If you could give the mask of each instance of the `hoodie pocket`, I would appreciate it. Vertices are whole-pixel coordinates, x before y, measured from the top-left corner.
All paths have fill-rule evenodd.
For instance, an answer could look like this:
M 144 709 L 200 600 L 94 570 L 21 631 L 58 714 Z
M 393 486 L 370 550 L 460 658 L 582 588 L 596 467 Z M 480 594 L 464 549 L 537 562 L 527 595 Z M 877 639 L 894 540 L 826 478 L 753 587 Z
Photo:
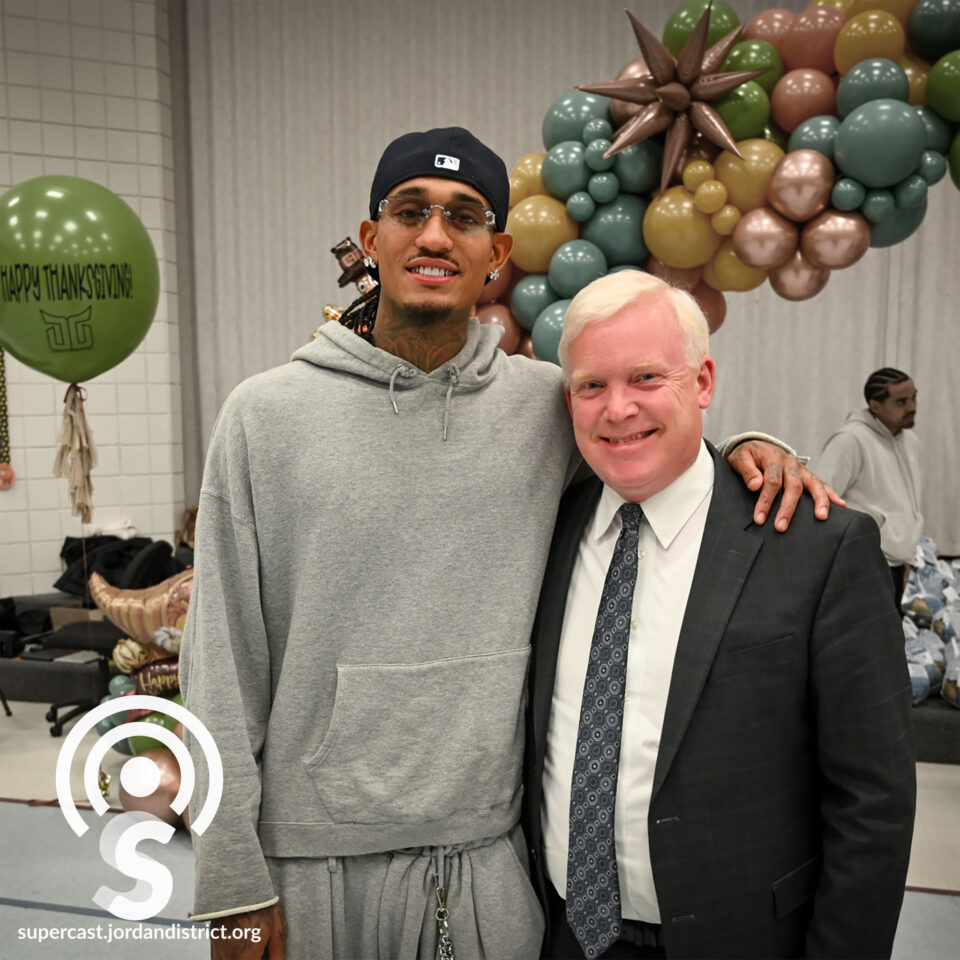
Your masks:
M 411 664 L 338 665 L 337 689 L 331 722 L 320 748 L 305 764 L 334 823 L 420 823 L 443 819 L 458 811 L 482 810 L 511 801 L 519 788 L 523 741 L 522 709 L 529 647 L 500 653 Z

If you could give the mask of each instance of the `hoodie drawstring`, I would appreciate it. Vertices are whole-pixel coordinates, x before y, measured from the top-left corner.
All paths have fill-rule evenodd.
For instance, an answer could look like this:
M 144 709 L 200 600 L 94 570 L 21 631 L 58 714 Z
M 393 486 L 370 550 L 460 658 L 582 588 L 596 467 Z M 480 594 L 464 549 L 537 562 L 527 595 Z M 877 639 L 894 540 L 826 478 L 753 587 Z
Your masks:
M 446 393 L 443 420 L 442 440 L 446 441 L 447 437 L 450 403 L 453 390 L 459 380 L 460 374 L 459 368 L 455 365 L 451 365 L 447 391 Z
M 394 392 L 396 379 L 403 370 L 402 364 L 398 364 L 391 377 L 389 384 L 389 398 L 394 410 L 395 414 L 399 414 Z

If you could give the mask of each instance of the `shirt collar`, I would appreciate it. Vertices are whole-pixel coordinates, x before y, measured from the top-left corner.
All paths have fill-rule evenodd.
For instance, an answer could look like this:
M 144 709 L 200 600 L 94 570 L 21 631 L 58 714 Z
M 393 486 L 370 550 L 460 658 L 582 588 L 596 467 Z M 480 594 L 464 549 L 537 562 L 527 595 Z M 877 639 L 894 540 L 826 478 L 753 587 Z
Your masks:
M 698 456 L 690 467 L 663 490 L 643 501 L 641 505 L 645 516 L 661 547 L 667 549 L 702 501 L 712 490 L 714 479 L 714 463 L 702 439 Z M 605 484 L 595 512 L 590 535 L 593 540 L 599 540 L 611 529 L 619 509 L 626 501 L 612 488 Z

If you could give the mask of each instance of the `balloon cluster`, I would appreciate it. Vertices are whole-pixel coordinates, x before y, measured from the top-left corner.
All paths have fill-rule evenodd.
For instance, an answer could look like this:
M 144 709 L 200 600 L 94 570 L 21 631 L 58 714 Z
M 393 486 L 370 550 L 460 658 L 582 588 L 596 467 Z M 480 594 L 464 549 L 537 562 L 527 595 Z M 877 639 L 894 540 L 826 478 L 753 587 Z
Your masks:
M 693 0 L 679 7 L 666 23 L 662 44 L 630 16 L 645 58 L 626 63 L 614 81 L 561 95 L 547 110 L 541 131 L 545 152 L 523 155 L 512 168 L 508 232 L 514 236 L 511 270 L 486 292 L 484 310 L 513 332 L 503 345 L 554 362 L 569 299 L 593 279 L 620 268 L 643 268 L 692 293 L 715 331 L 726 317 L 725 293 L 752 290 L 768 280 L 776 294 L 788 300 L 807 300 L 825 287 L 832 271 L 852 266 L 871 248 L 901 243 L 919 227 L 927 208 L 927 190 L 948 172 L 960 188 L 960 0 L 819 0 L 799 14 L 771 8 L 742 26 L 734 10 L 721 0 Z M 724 75 L 754 76 L 730 89 Z

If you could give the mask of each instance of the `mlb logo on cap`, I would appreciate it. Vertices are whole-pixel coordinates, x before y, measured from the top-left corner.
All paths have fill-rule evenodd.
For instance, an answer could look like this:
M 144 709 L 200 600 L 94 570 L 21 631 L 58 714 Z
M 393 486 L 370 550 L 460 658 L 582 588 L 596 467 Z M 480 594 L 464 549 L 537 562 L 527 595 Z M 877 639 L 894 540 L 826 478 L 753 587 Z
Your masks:
M 456 171 L 460 169 L 460 159 L 449 155 L 437 154 L 435 158 L 435 166 L 439 168 L 444 168 Z

